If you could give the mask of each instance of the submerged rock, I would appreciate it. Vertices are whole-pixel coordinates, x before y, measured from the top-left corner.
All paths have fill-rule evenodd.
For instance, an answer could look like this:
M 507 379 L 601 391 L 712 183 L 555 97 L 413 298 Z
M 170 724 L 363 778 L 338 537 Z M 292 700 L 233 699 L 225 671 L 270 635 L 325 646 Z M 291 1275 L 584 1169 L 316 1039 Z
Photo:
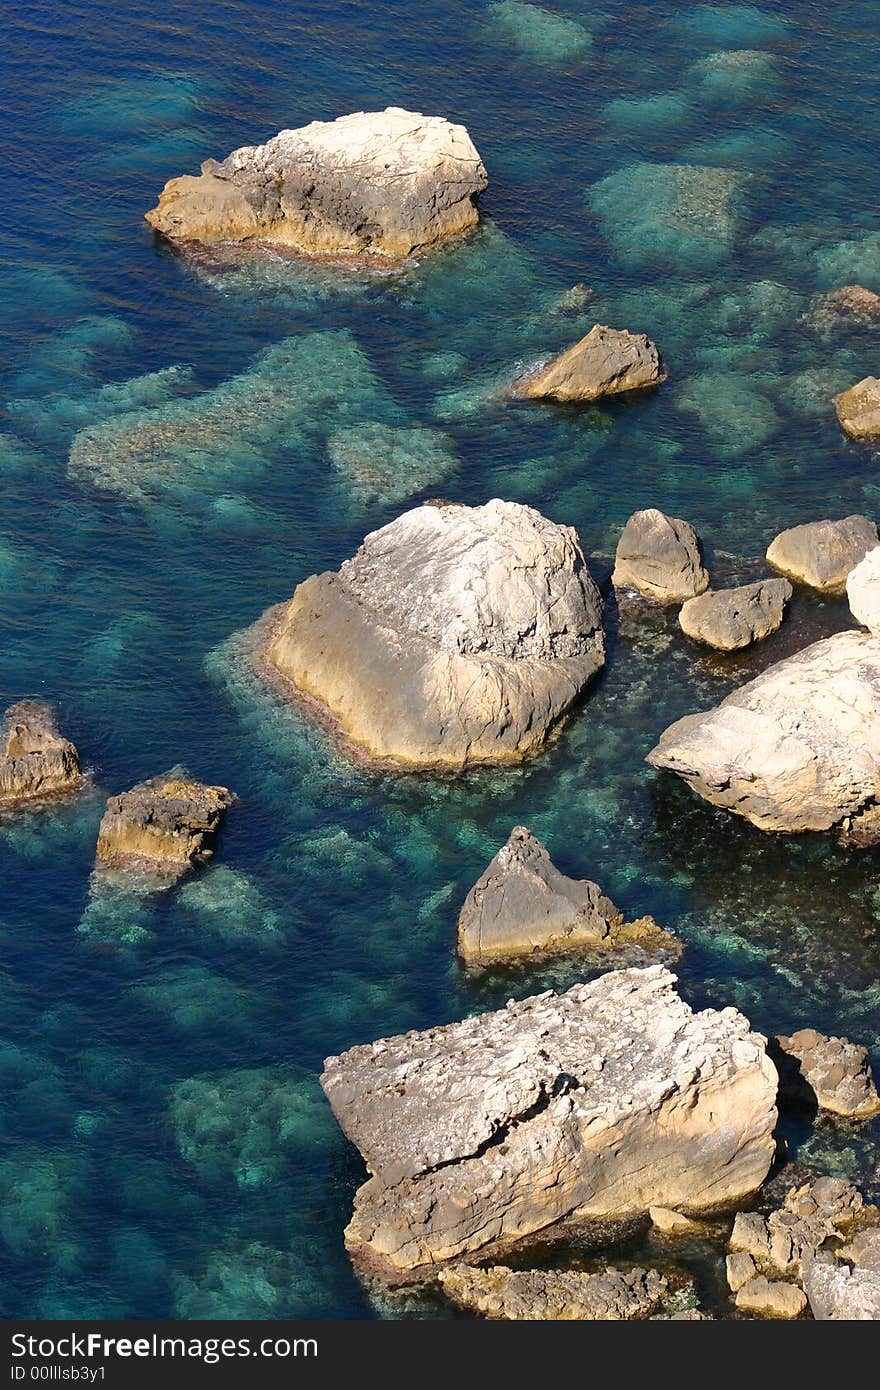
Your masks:
M 575 950 L 580 947 L 612 948 L 625 943 L 664 946 L 678 953 L 680 942 L 670 933 L 664 932 L 649 919 L 625 924 L 622 914 L 593 881 L 569 879 L 554 866 L 545 847 L 525 827 L 517 826 L 466 898 L 458 920 L 458 954 L 468 961 L 516 957 L 540 951 Z
M 6 709 L 0 734 L 0 807 L 5 803 L 26 801 L 72 789 L 80 782 L 80 768 L 78 754 L 74 744 L 60 735 L 51 709 L 41 701 L 27 700 L 12 705 Z
M 668 1281 L 657 1271 L 635 1267 L 625 1271 L 609 1267 L 605 1271 L 592 1273 L 576 1270 L 544 1269 L 512 1269 L 501 1265 L 482 1268 L 461 1264 L 440 1271 L 439 1280 L 444 1292 L 460 1307 L 493 1319 L 522 1320 L 626 1320 L 646 1318 L 658 1308 L 668 1290 Z
M 554 524 L 527 506 L 496 500 L 478 507 L 450 504 L 418 506 L 367 537 L 356 555 L 336 571 L 314 576 L 302 583 L 286 606 L 268 645 L 268 659 L 283 676 L 330 715 L 343 736 L 369 758 L 413 766 L 458 768 L 478 762 L 509 763 L 542 746 L 552 728 L 603 664 L 602 602 L 573 529 Z
M 786 605 L 793 592 L 790 584 L 785 579 L 768 579 L 726 590 L 708 591 L 685 602 L 679 613 L 679 625 L 690 638 L 722 651 L 739 650 L 765 638 L 779 628 L 783 620 Z
M 844 1038 L 827 1037 L 808 1027 L 793 1034 L 776 1038 L 777 1051 L 773 1055 L 780 1077 L 780 1103 L 803 1103 L 844 1117 L 861 1119 L 880 1113 L 880 1099 L 869 1066 L 867 1049 Z
M 616 589 L 633 589 L 662 603 L 672 603 L 691 598 L 705 591 L 709 583 L 709 576 L 702 564 L 700 542 L 696 532 L 688 522 L 668 516 L 654 507 L 634 513 L 628 520 L 617 547 L 612 581 Z
M 806 584 L 824 593 L 842 593 L 850 572 L 869 551 L 879 544 L 876 524 L 858 513 L 838 521 L 826 520 L 799 525 L 779 533 L 767 548 L 766 557 L 773 568 L 792 580 Z
M 281 132 L 263 145 L 237 149 L 221 162 L 205 160 L 200 176 L 174 178 L 165 185 L 157 206 L 145 216 L 152 228 L 174 241 L 267 243 L 311 255 L 349 256 L 365 252 L 397 260 L 428 249 L 477 224 L 476 197 L 488 184 L 485 168 L 465 128 L 441 118 L 390 107 L 383 112 L 358 113 Z
M 654 388 L 666 380 L 668 374 L 655 344 L 645 335 L 596 325 L 584 338 L 520 384 L 518 390 L 520 394 L 533 399 L 554 399 L 560 401 L 593 401 L 614 395 Z
M 611 174 L 592 187 L 590 206 L 603 223 L 620 259 L 627 264 L 657 263 L 666 267 L 694 264 L 712 266 L 730 254 L 735 243 L 748 176 L 729 169 L 701 165 L 639 163 Z
M 880 833 L 872 821 L 880 791 L 880 639 L 849 629 L 817 643 L 773 666 L 705 713 L 689 715 L 669 726 L 646 759 L 653 767 L 673 771 L 706 801 L 740 815 L 762 829 L 790 833 L 839 827 L 852 844 L 862 832 L 871 844 Z
M 140 783 L 129 791 L 109 798 L 99 830 L 97 857 L 99 864 L 147 866 L 174 881 L 194 865 L 211 857 L 215 839 L 225 811 L 235 798 L 225 787 L 203 785 L 190 779 L 178 768 L 173 772 Z
M 394 505 L 429 487 L 435 487 L 446 480 L 457 468 L 458 461 L 446 436 L 437 431 L 421 428 L 400 428 L 377 422 L 342 428 L 329 438 L 327 448 L 331 463 L 348 485 L 355 498 L 363 504 Z
M 869 441 L 880 439 L 880 379 L 868 376 L 848 390 L 834 397 L 833 400 L 841 426 L 848 435 L 856 440 Z
M 867 552 L 863 559 L 853 568 L 847 577 L 846 588 L 850 609 L 854 618 L 876 636 L 880 635 L 880 546 Z
M 448 1026 L 379 1041 L 327 1059 L 322 1084 L 343 1130 L 361 1151 L 372 1175 L 358 1193 L 346 1238 L 350 1251 L 397 1273 L 452 1260 L 491 1245 L 547 1232 L 566 1218 L 615 1220 L 645 1213 L 652 1204 L 703 1212 L 756 1190 L 767 1173 L 774 1151 L 776 1073 L 761 1039 L 736 1010 L 694 1012 L 675 992 L 675 977 L 662 967 L 611 972 L 559 995 L 548 992 Z
M 510 43 L 529 59 L 549 63 L 570 63 L 577 60 L 590 50 L 593 41 L 590 31 L 573 19 L 522 0 L 500 0 L 488 6 L 487 13 L 490 29 L 502 39 Z

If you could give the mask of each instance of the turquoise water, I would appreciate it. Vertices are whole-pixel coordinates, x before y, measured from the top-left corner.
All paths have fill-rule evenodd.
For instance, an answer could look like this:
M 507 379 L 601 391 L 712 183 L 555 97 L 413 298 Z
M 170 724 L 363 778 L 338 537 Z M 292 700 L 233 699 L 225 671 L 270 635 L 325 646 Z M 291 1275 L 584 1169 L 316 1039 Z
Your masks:
M 821 5 L 552 4 L 553 17 L 520 3 L 388 3 L 130 5 L 102 0 L 59 7 L 19 4 L 6 21 L 3 186 L 0 586 L 0 695 L 49 697 L 92 772 L 94 791 L 76 802 L 0 821 L 0 954 L 4 1039 L 0 1055 L 0 1311 L 5 1316 L 417 1316 L 425 1306 L 372 1300 L 350 1270 L 341 1237 L 363 1166 L 338 1133 L 315 1080 L 324 1055 L 393 1031 L 439 1023 L 578 976 L 577 965 L 465 977 L 454 959 L 455 918 L 465 893 L 515 823 L 527 822 L 566 872 L 593 877 L 631 915 L 649 912 L 686 939 L 681 988 L 696 1005 L 736 1003 L 764 1030 L 815 1024 L 880 1048 L 880 856 L 846 854 L 824 838 L 775 840 L 706 807 L 642 760 L 667 722 L 714 701 L 763 665 L 848 621 L 843 604 L 797 595 L 786 628 L 749 657 L 707 658 L 683 639 L 672 615 L 609 613 L 608 669 L 551 749 L 523 769 L 442 780 L 374 776 L 347 765 L 319 732 L 254 685 L 245 659 L 248 627 L 310 572 L 336 566 L 369 531 L 424 496 L 522 499 L 577 529 L 601 579 L 629 512 L 655 504 L 697 525 L 718 578 L 760 576 L 765 545 L 780 527 L 828 515 L 880 514 L 877 454 L 843 439 L 827 397 L 878 368 L 876 329 L 819 336 L 799 321 L 812 293 L 856 280 L 879 292 L 877 4 Z M 207 258 L 188 263 L 155 242 L 141 218 L 167 178 L 287 126 L 392 103 L 443 114 L 466 123 L 490 172 L 481 233 L 399 275 L 363 279 L 269 261 L 228 271 Z M 103 797 L 176 764 L 238 793 L 215 862 L 165 898 L 90 895 L 90 873 Z M 652 334 L 670 362 L 670 382 L 654 398 L 598 410 L 544 409 L 506 401 L 506 386 L 521 369 L 575 340 L 597 320 Z M 793 1154 L 878 1190 L 878 1124 L 788 1132 Z M 683 163 L 719 171 L 702 190 L 696 227 L 683 232 L 658 166 Z M 702 1259 L 705 1298 L 716 1299 L 717 1269 Z M 595 292 L 588 304 L 560 297 L 581 281 Z M 392 467 L 363 467 L 378 440 Z

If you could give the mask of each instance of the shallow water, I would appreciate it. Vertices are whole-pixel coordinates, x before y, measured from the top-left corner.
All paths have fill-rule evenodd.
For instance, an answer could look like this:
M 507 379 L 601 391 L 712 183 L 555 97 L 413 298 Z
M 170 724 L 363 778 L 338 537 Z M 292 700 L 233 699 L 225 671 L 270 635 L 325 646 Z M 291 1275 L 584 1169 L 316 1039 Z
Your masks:
M 827 397 L 877 368 L 877 332 L 816 336 L 799 319 L 812 293 L 855 279 L 878 291 L 876 4 L 849 5 L 845 25 L 819 3 L 712 6 L 552 3 L 549 22 L 533 5 L 426 1 L 418 17 L 403 3 L 126 5 L 97 0 L 56 12 L 23 2 L 7 20 L 4 200 L 0 566 L 0 695 L 49 697 L 94 774 L 91 795 L 0 822 L 3 1043 L 0 1049 L 0 1311 L 7 1316 L 420 1316 L 425 1306 L 370 1300 L 350 1270 L 341 1236 L 363 1168 L 332 1122 L 315 1081 L 324 1055 L 389 1032 L 439 1023 L 578 976 L 577 965 L 465 977 L 454 960 L 455 917 L 465 893 L 515 823 L 527 822 L 566 872 L 595 877 L 628 914 L 650 913 L 689 943 L 678 972 L 694 1004 L 739 1004 L 762 1030 L 816 1024 L 880 1048 L 880 855 L 845 853 L 823 838 L 775 840 L 708 808 L 642 762 L 661 729 L 787 651 L 847 623 L 843 604 L 796 595 L 787 627 L 749 658 L 709 659 L 685 641 L 668 615 L 610 615 L 608 669 L 550 749 L 523 769 L 443 779 L 373 776 L 344 763 L 321 733 L 255 686 L 243 659 L 249 626 L 310 572 L 336 566 L 370 530 L 423 496 L 522 499 L 577 529 L 601 576 L 629 512 L 655 504 L 696 524 L 719 576 L 758 577 L 765 545 L 782 526 L 827 515 L 879 514 L 878 456 L 842 437 Z M 167 178 L 287 126 L 393 102 L 466 122 L 491 174 L 481 233 L 399 275 L 364 279 L 267 260 L 226 272 L 209 259 L 189 264 L 155 242 L 141 218 Z M 103 796 L 178 763 L 238 793 L 215 863 L 162 899 L 131 892 L 90 896 L 90 872 Z M 652 399 L 586 412 L 507 403 L 504 389 L 517 372 L 577 338 L 597 320 L 651 333 L 671 363 L 670 383 Z M 878 1125 L 789 1131 L 792 1153 L 878 1190 Z M 683 231 L 658 165 L 720 169 L 703 188 L 698 232 Z M 368 466 L 377 438 L 394 465 L 378 476 Z M 698 1250 L 708 1301 L 717 1298 L 717 1272 Z M 560 298 L 580 281 L 596 292 L 585 306 Z

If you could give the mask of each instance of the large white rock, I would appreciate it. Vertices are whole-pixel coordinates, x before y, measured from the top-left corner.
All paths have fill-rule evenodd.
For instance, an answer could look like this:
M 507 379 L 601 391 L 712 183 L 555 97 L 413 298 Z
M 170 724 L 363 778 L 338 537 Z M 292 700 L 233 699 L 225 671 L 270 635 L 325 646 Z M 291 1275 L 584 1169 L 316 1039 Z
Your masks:
M 649 764 L 675 772 L 709 803 L 731 810 L 764 830 L 792 832 L 840 827 L 851 843 L 870 843 L 878 837 L 876 805 L 880 792 L 880 639 L 850 629 L 816 643 L 772 667 L 705 713 L 689 715 L 668 727 L 648 757 Z
M 869 629 L 874 636 L 880 635 L 880 545 L 871 550 L 849 574 L 846 583 L 846 588 L 850 609 L 856 621 Z
M 762 1039 L 736 1009 L 693 1011 L 676 993 L 674 976 L 662 966 L 611 972 L 559 995 L 549 992 L 461 1022 L 379 1041 L 327 1059 L 321 1082 L 344 1132 L 359 1148 L 372 1175 L 358 1192 L 346 1239 L 350 1250 L 389 1272 L 418 1269 L 549 1230 L 565 1218 L 629 1218 L 657 1204 L 692 1212 L 711 1210 L 755 1191 L 766 1176 L 775 1148 L 777 1074 Z
M 301 584 L 284 610 L 268 647 L 268 659 L 299 691 L 317 701 L 344 737 L 368 758 L 424 767 L 461 767 L 475 762 L 513 762 L 542 745 L 551 729 L 603 664 L 602 602 L 573 529 L 552 523 L 532 508 L 496 499 L 476 508 L 456 504 L 418 506 L 367 537 L 358 552 L 337 571 L 311 577 Z
M 258 243 L 284 246 L 309 255 L 341 256 L 371 253 L 398 260 L 432 247 L 477 224 L 476 196 L 487 186 L 486 171 L 466 129 L 443 118 L 390 107 L 382 112 L 362 112 L 281 132 L 263 145 L 240 147 L 221 162 L 205 160 L 200 175 L 174 178 L 165 185 L 157 206 L 145 215 L 152 228 L 175 241 Z

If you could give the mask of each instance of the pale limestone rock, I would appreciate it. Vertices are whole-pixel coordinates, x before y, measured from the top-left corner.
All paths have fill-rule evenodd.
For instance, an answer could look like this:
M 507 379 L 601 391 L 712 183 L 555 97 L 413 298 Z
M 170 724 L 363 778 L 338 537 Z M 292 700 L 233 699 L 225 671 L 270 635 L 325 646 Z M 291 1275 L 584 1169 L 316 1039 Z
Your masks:
M 853 845 L 874 843 L 880 833 L 874 809 L 880 792 L 880 639 L 850 629 L 815 644 L 770 668 L 705 713 L 688 715 L 667 728 L 646 760 L 654 767 L 674 771 L 709 803 L 732 811 L 764 830 L 794 832 L 839 827 L 844 838 Z
M 662 1234 L 673 1236 L 680 1236 L 700 1234 L 704 1232 L 704 1228 L 700 1222 L 693 1220 L 681 1212 L 657 1205 L 649 1207 L 649 1217 L 655 1229 Z
M 866 1119 L 880 1112 L 880 1099 L 869 1066 L 867 1049 L 844 1038 L 826 1036 L 809 1027 L 789 1036 L 779 1036 L 775 1041 L 781 1054 L 774 1057 L 780 1076 L 780 1101 L 805 1102 L 827 1112 L 853 1119 Z
M 757 1276 L 757 1269 L 752 1255 L 744 1250 L 736 1250 L 726 1256 L 726 1272 L 728 1287 L 735 1293 Z
M 474 226 L 479 218 L 474 198 L 487 186 L 486 170 L 465 128 L 441 118 L 390 107 L 382 112 L 362 112 L 281 132 L 263 145 L 237 149 L 221 162 L 206 160 L 199 176 L 174 178 L 165 185 L 156 208 L 145 215 L 151 227 L 174 241 L 258 243 L 318 256 L 348 256 L 368 253 L 397 261 L 426 250 Z
M 668 373 L 655 344 L 645 335 L 596 325 L 584 338 L 521 383 L 518 389 L 520 394 L 533 399 L 552 399 L 564 402 L 589 402 L 612 396 L 656 387 L 666 380 Z
M 25 700 L 10 706 L 5 712 L 0 730 L 0 804 L 28 801 L 74 789 L 80 780 L 80 768 L 77 750 L 71 742 L 60 735 L 51 708 L 38 700 Z
M 865 516 L 853 515 L 838 521 L 826 520 L 800 525 L 778 533 L 768 548 L 765 556 L 773 568 L 790 579 L 807 585 L 825 593 L 843 593 L 849 573 L 870 550 L 878 545 L 877 526 Z
M 447 1296 L 460 1307 L 492 1319 L 519 1320 L 628 1320 L 646 1318 L 660 1306 L 668 1288 L 667 1279 L 658 1272 L 637 1267 L 625 1271 L 609 1267 L 604 1272 L 589 1273 L 577 1270 L 535 1269 L 516 1270 L 501 1266 L 482 1268 L 460 1264 L 440 1271 L 440 1284 Z
M 359 551 L 336 572 L 311 577 L 301 584 L 284 610 L 268 645 L 268 659 L 301 693 L 318 702 L 342 736 L 366 758 L 412 766 L 457 768 L 480 762 L 510 763 L 537 749 L 603 664 L 602 600 L 590 575 L 574 529 L 554 524 L 529 507 L 494 499 L 480 508 L 451 504 L 418 506 L 367 537 Z
M 736 1306 L 742 1311 L 770 1318 L 789 1319 L 798 1318 L 807 1308 L 807 1299 L 802 1289 L 793 1284 L 782 1281 L 770 1281 L 759 1275 L 740 1288 L 735 1295 Z
M 555 867 L 545 847 L 524 827 L 517 826 L 469 893 L 463 905 L 458 921 L 458 953 L 463 959 L 473 961 L 511 958 L 539 951 L 564 951 L 587 947 L 609 949 L 629 943 L 645 949 L 665 949 L 677 954 L 681 947 L 678 939 L 655 925 L 650 917 L 626 924 L 622 914 L 593 881 L 569 879 Z
M 856 621 L 868 629 L 875 636 L 880 636 L 880 546 L 869 551 L 864 557 L 850 572 L 846 581 L 846 591 L 851 612 Z
M 699 1213 L 733 1202 L 760 1187 L 773 1157 L 777 1077 L 761 1039 L 735 1009 L 694 1013 L 675 991 L 675 977 L 661 966 L 608 973 L 559 995 L 547 993 L 444 1027 L 382 1040 L 327 1060 L 321 1084 L 344 1131 L 360 1150 L 372 1175 L 358 1193 L 346 1237 L 350 1252 L 392 1274 L 462 1258 L 492 1245 L 548 1233 L 563 1219 L 611 1221 L 634 1217 L 657 1205 Z
M 679 614 L 679 623 L 686 636 L 721 651 L 739 650 L 765 638 L 777 630 L 782 623 L 786 605 L 792 594 L 792 587 L 786 579 L 768 579 L 726 590 L 710 590 L 684 603 Z
M 617 547 L 612 581 L 616 589 L 632 589 L 661 603 L 680 602 L 705 592 L 709 583 L 709 576 L 702 563 L 699 539 L 693 527 L 685 521 L 668 516 L 655 508 L 638 511 L 629 518 Z
M 859 1268 L 836 1262 L 832 1253 L 823 1252 L 808 1263 L 804 1273 L 804 1286 L 814 1320 L 880 1320 L 880 1274 L 876 1270 Z
M 869 376 L 833 398 L 839 421 L 843 429 L 850 437 L 862 441 L 871 441 L 880 439 L 880 379 Z

